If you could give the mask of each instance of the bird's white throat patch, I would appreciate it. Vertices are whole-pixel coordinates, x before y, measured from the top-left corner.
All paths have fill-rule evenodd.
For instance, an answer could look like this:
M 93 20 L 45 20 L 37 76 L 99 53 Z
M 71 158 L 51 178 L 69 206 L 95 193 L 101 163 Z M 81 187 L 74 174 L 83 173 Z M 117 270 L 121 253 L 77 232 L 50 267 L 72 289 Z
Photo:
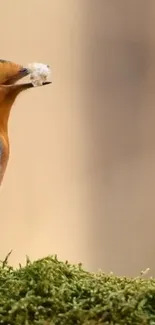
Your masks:
M 28 64 L 28 67 L 27 67 L 30 73 L 30 79 L 34 87 L 37 86 L 42 86 L 43 83 L 46 82 L 51 72 L 51 70 L 49 66 L 41 63 L 32 63 Z

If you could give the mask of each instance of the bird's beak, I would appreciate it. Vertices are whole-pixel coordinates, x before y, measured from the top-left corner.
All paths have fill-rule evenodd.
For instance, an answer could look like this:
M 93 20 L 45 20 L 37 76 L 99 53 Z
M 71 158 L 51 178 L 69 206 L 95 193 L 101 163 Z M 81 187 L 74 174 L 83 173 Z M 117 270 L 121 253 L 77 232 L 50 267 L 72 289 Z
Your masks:
M 35 88 L 44 86 L 51 84 L 53 82 L 45 82 L 41 85 L 43 86 L 36 86 L 34 87 L 32 83 L 30 82 L 26 83 L 5 85 L 2 86 L 5 87 L 6 90 L 7 88 L 10 94 L 10 90 L 13 94 L 14 93 L 18 94 L 23 91 L 31 88 Z
M 31 88 L 33 88 L 45 86 L 50 84 L 53 82 L 47 81 L 48 82 L 44 82 L 41 86 L 34 86 L 31 82 L 18 84 L 13 86 L 18 88 L 18 87 L 22 90 L 20 91 L 25 90 Z
M 33 88 L 34 87 L 34 88 L 43 86 L 51 84 L 53 82 L 48 81 L 46 82 L 44 82 L 41 86 L 32 86 L 34 85 L 30 82 L 23 84 L 25 83 L 21 84 L 20 85 L 27 88 Z

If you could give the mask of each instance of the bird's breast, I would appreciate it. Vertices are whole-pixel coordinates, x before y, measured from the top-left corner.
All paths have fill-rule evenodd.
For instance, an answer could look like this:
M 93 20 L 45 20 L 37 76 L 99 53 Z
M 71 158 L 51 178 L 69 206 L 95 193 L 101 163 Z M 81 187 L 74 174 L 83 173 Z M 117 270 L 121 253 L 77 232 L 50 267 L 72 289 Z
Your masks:
M 9 145 L 8 136 L 4 134 L 0 134 L 0 186 L 3 179 L 7 165 L 9 157 Z

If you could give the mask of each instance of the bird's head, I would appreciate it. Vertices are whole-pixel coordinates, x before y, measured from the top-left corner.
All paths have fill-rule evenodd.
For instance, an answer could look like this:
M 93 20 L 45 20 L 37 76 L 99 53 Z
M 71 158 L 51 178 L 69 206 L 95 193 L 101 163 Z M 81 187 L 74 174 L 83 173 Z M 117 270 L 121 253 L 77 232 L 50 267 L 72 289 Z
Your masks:
M 33 80 L 30 82 L 20 83 L 16 83 L 19 81 L 23 78 L 29 75 L 31 75 L 32 71 L 31 69 L 23 67 L 22 65 L 16 64 L 9 61 L 4 60 L 0 60 L 0 112 L 4 112 L 8 116 L 13 103 L 18 95 L 20 93 L 25 90 L 32 88 L 34 88 L 34 84 Z M 45 86 L 51 84 L 51 82 L 45 81 L 46 82 L 42 82 L 39 86 Z
M 14 93 L 12 92 L 19 93 L 24 90 L 29 89 L 34 87 L 34 83 L 33 82 L 21 83 L 17 84 L 18 81 L 27 76 L 31 74 L 32 70 L 33 69 L 23 67 L 22 65 L 16 64 L 12 62 L 4 60 L 0 60 L 0 86 L 5 86 L 9 93 Z M 51 84 L 51 82 L 45 82 L 47 81 L 43 82 L 38 86 L 43 86 Z M 38 65 L 40 68 L 40 64 L 34 64 L 34 69 L 38 70 L 37 69 Z M 44 66 L 47 67 L 49 66 Z

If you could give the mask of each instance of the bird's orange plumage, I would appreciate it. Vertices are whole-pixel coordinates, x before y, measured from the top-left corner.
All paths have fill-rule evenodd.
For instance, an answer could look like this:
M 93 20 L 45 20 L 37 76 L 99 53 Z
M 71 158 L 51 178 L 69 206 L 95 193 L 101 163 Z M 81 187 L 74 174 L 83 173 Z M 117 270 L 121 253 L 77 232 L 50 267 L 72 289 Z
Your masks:
M 33 87 L 32 83 L 28 83 L 16 84 L 17 81 L 30 73 L 29 72 L 28 70 L 22 66 L 9 61 L 1 60 L 0 61 L 0 185 L 2 182 L 3 178 L 7 165 L 9 157 L 9 148 L 8 125 L 8 121 L 10 113 L 10 111 L 15 100 L 19 93 L 22 91 Z M 49 82 L 42 84 L 49 84 Z

